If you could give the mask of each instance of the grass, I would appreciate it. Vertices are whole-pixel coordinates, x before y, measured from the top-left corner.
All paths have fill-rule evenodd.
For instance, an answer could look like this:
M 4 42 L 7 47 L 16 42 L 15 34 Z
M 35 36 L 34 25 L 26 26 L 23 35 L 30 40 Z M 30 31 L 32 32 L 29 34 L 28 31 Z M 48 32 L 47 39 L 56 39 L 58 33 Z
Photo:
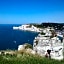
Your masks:
M 64 60 L 59 61 L 57 60 L 45 58 L 38 55 L 35 55 L 23 53 L 24 54 L 17 54 L 12 56 L 10 55 L 0 55 L 0 64 L 64 64 Z

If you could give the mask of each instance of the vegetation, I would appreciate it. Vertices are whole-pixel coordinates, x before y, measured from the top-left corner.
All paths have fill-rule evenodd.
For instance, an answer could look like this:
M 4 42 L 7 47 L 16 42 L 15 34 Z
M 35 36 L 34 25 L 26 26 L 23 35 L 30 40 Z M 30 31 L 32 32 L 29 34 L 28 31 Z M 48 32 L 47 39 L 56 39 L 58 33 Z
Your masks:
M 43 25 L 39 24 L 31 24 L 29 25 L 33 25 L 38 28 L 43 28 Z
M 38 28 L 45 28 L 49 26 L 49 27 L 53 27 L 54 29 L 59 30 L 63 30 L 64 29 L 63 25 L 64 27 L 64 23 L 45 23 L 37 24 L 33 23 L 35 24 L 31 24 L 29 25 L 33 25 L 37 27 Z M 56 29 L 56 28 L 57 28 L 58 29 Z
M 42 32 L 39 34 L 44 35 L 46 34 Z
M 64 60 L 59 61 L 57 60 L 50 59 L 41 57 L 42 56 L 29 54 L 23 53 L 25 54 L 20 54 L 14 55 L 12 56 L 8 54 L 6 55 L 0 55 L 0 64 L 64 64 Z
M 23 45 L 27 45 L 25 47 L 25 49 L 30 48 L 32 49 L 33 48 L 31 44 L 26 43 Z

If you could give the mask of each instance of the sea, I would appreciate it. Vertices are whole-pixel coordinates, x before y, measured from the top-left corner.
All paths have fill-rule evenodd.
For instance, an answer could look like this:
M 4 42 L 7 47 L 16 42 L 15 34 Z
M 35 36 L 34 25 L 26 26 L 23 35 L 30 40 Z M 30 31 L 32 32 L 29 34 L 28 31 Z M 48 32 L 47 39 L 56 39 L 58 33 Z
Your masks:
M 5 50 L 9 49 L 13 50 L 17 50 L 19 45 L 21 45 L 25 43 L 29 43 L 29 44 L 33 45 L 33 42 L 34 38 L 39 34 L 35 32 L 26 31 L 18 30 L 13 30 L 13 26 L 20 26 L 20 24 L 0 24 L 0 50 Z

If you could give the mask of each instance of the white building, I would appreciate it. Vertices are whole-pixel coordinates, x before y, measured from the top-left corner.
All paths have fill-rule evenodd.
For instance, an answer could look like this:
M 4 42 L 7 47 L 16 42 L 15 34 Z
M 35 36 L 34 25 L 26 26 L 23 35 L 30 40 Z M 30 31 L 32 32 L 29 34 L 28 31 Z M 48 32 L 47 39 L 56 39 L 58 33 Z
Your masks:
M 41 35 L 40 33 L 34 40 L 34 43 L 33 43 L 33 50 L 35 50 L 38 54 L 42 56 L 45 56 L 47 52 L 47 50 L 51 50 L 51 53 L 50 54 L 51 54 L 51 58 L 60 60 L 63 59 L 63 42 L 60 41 L 60 39 L 57 36 L 50 38 L 51 35 L 46 35 L 47 32 L 50 32 L 51 33 L 50 31 L 46 29 L 46 30 L 43 31 L 45 32 L 45 35 Z M 46 31 L 46 32 L 45 31 Z

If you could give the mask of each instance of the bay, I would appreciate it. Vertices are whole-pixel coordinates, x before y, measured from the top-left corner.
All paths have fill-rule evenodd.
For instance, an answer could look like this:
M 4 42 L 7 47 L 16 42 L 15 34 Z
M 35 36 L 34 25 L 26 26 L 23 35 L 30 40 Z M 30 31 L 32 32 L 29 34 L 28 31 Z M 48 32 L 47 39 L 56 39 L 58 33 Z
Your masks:
M 13 30 L 13 26 L 20 26 L 20 24 L 0 24 L 0 50 L 13 49 L 13 50 L 18 49 L 18 45 L 25 44 L 23 43 L 28 43 L 32 45 L 33 45 L 33 41 L 34 39 L 38 34 L 39 33 L 26 31 L 18 30 Z

